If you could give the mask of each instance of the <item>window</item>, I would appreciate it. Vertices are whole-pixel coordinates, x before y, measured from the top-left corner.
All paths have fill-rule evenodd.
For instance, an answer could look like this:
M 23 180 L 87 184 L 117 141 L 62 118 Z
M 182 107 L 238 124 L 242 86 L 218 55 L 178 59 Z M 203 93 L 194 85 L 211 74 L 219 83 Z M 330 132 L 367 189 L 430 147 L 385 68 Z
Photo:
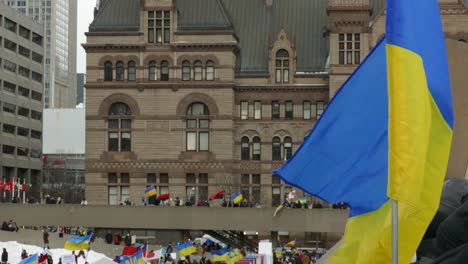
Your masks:
M 166 61 L 162 61 L 161 64 L 161 73 L 160 80 L 163 81 L 168 81 L 169 79 L 169 63 Z
M 322 101 L 318 101 L 317 104 L 317 115 L 319 118 L 322 114 L 324 110 L 324 102 Z
M 241 160 L 249 160 L 250 158 L 250 149 L 249 138 L 245 136 L 241 138 Z
M 40 46 L 44 45 L 43 44 L 43 37 L 33 32 L 32 35 L 32 42 Z
M 281 141 L 279 137 L 274 137 L 272 141 L 272 160 L 281 160 Z
M 31 130 L 31 138 L 35 139 L 39 139 L 40 141 L 42 134 L 42 132 L 34 130 Z
M 112 81 L 113 77 L 113 75 L 112 62 L 108 61 L 106 61 L 104 65 L 104 81 Z
M 17 147 L 17 155 L 20 156 L 28 157 L 29 153 L 29 149 L 21 147 Z
M 167 173 L 158 173 L 160 174 L 154 173 L 148 173 L 147 176 L 147 186 L 151 186 L 151 185 L 155 186 L 157 194 L 158 195 L 165 194 L 169 193 L 169 178 Z M 155 200 L 155 197 L 150 197 L 150 202 L 151 204 L 151 198 Z
M 280 105 L 278 101 L 272 101 L 272 119 L 275 120 L 279 119 L 280 117 Z
M 244 198 L 245 199 L 253 204 L 260 202 L 261 193 L 260 184 L 261 183 L 260 178 L 260 174 L 242 174 L 241 177 L 241 192 Z
M 19 66 L 18 70 L 18 74 L 23 77 L 28 78 L 29 78 L 30 72 L 30 70 L 24 67 L 20 66 Z
M 202 62 L 200 61 L 195 61 L 194 66 L 194 80 L 197 81 L 201 81 L 202 79 Z
M 130 61 L 129 63 L 128 61 L 128 80 L 131 81 L 135 81 L 136 79 L 136 65 L 134 61 Z
M 204 201 L 208 200 L 208 185 L 209 183 L 208 174 L 204 173 L 195 174 L 193 173 L 189 173 L 187 174 L 186 175 L 186 192 L 187 196 L 186 200 L 192 202 L 194 205 L 197 201 L 201 200 Z
M 293 105 L 292 101 L 286 101 L 285 104 L 285 119 L 289 119 L 289 120 L 293 119 Z
M 17 44 L 16 43 L 5 38 L 4 41 L 4 47 L 9 50 L 15 53 L 16 53 Z
M 41 120 L 42 116 L 42 113 L 40 112 L 36 112 L 38 111 L 31 110 L 31 118 L 37 120 Z
M 30 56 L 30 50 L 20 45 L 18 50 L 19 54 L 27 58 L 31 57 Z
M 287 50 L 281 49 L 276 53 L 276 57 L 275 68 L 276 69 L 275 74 L 276 83 L 288 83 L 289 81 L 289 54 Z
M 285 137 L 284 140 L 284 154 L 285 160 L 287 160 L 291 158 L 292 154 L 292 141 L 291 137 Z
M 3 90 L 11 93 L 16 93 L 16 85 L 12 83 L 5 81 L 3 81 Z
M 30 155 L 31 158 L 35 158 L 37 159 L 41 158 L 41 151 L 39 150 L 31 150 Z
M 262 106 L 261 101 L 254 101 L 254 119 L 258 120 L 261 119 L 262 115 Z
M 309 101 L 304 101 L 303 104 L 303 119 L 306 120 L 310 120 L 311 118 L 311 102 Z
M 214 80 L 214 76 L 215 72 L 213 60 L 212 62 L 211 60 L 206 62 L 206 80 L 210 81 Z
M 25 137 L 28 137 L 29 135 L 29 129 L 22 127 L 17 127 L 17 135 Z
M 38 92 L 34 91 L 32 91 L 31 98 L 34 100 L 38 101 L 42 101 L 42 94 Z
M 16 66 L 18 66 L 14 63 L 10 61 L 5 59 L 3 65 L 4 65 L 4 69 L 14 73 L 16 73 Z
M 31 78 L 36 81 L 38 82 L 42 82 L 42 74 L 38 73 L 34 71 L 32 71 Z
M 150 61 L 149 64 L 149 80 L 153 81 L 157 80 L 157 66 L 156 61 Z
M 42 64 L 43 60 L 43 56 L 35 52 L 32 52 L 32 60 L 38 63 Z
M 108 151 L 113 152 L 127 152 L 131 151 L 131 129 L 132 127 L 131 112 L 130 108 L 126 104 L 118 102 L 113 104 L 110 109 L 108 120 Z
M 360 33 L 346 33 L 348 34 L 340 33 L 339 36 L 339 43 L 338 41 L 339 49 L 339 64 L 360 64 Z
M 248 101 L 241 101 L 240 104 L 241 108 L 240 110 L 241 120 L 247 120 L 249 115 L 249 111 L 248 106 L 249 108 Z
M 13 134 L 14 136 L 16 129 L 17 128 L 13 125 L 3 123 L 3 130 L 1 130 L 5 133 Z
M 11 146 L 3 144 L 2 148 L 2 152 L 5 154 L 7 154 L 14 155 L 15 153 L 15 147 L 13 146 Z
M 186 128 L 186 151 L 209 151 L 209 111 L 206 105 L 199 103 L 192 103 L 189 107 L 187 111 Z
M 18 115 L 23 116 L 29 118 L 29 114 L 30 110 L 26 108 L 22 107 L 18 107 Z
M 7 18 L 5 18 L 4 24 L 5 28 L 11 31 L 16 33 L 17 28 L 17 24 L 13 21 Z
M 191 73 L 190 67 L 190 63 L 188 61 L 184 61 L 182 64 L 182 80 L 186 81 L 190 80 L 190 71 Z
M 170 43 L 170 11 L 148 11 L 148 43 Z
M 4 102 L 3 105 L 3 111 L 9 113 L 15 114 L 16 110 L 16 106 L 12 104 Z
M 130 195 L 129 182 L 130 184 L 130 178 L 128 173 L 108 173 L 108 199 L 109 205 L 122 205 L 129 199 Z
M 122 61 L 118 61 L 116 64 L 116 80 L 119 81 L 123 81 L 124 79 L 124 65 Z
M 29 40 L 30 38 L 30 30 L 20 25 L 19 30 L 19 35 L 24 38 Z
M 254 137 L 252 141 L 253 141 L 252 148 L 252 160 L 261 160 L 261 142 L 259 137 Z

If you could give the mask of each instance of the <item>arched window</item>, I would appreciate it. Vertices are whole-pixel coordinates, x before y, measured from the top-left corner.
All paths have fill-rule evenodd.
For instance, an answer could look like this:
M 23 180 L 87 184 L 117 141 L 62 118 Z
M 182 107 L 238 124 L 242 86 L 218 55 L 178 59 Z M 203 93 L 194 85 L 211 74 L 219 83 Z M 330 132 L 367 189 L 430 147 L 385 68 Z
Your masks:
M 259 137 L 255 137 L 253 138 L 252 151 L 252 160 L 260 160 L 261 158 L 261 141 Z
M 169 79 L 169 63 L 166 61 L 162 61 L 161 64 L 161 75 L 160 80 L 163 81 L 168 81 Z
M 123 103 L 120 102 L 112 104 L 110 109 L 108 119 L 108 151 L 115 152 L 127 152 L 131 151 L 131 130 L 132 126 L 131 111 L 129 107 Z
M 116 80 L 119 81 L 123 81 L 124 79 L 124 65 L 122 61 L 118 61 L 116 64 Z
M 209 130 L 210 126 L 209 117 L 209 111 L 206 105 L 202 103 L 197 102 L 192 104 L 187 108 L 186 125 L 186 151 L 209 151 Z
M 249 160 L 250 158 L 250 149 L 249 138 L 245 136 L 241 138 L 241 160 Z
M 184 61 L 182 64 L 182 80 L 186 81 L 190 80 L 191 71 L 190 67 L 190 63 L 188 61 Z
M 113 77 L 113 75 L 112 62 L 108 61 L 106 61 L 104 65 L 104 81 L 112 81 Z
M 289 54 L 287 50 L 281 49 L 276 54 L 275 71 L 275 75 L 276 83 L 288 83 L 289 81 Z
M 291 137 L 285 137 L 284 140 L 284 156 L 285 160 L 288 160 L 292 155 L 292 141 Z
M 133 61 L 129 61 L 128 64 L 128 80 L 131 81 L 135 81 L 136 79 L 136 63 Z
M 157 66 L 156 61 L 150 61 L 149 64 L 149 80 L 153 81 L 156 80 L 157 80 Z
M 210 81 L 214 80 L 214 74 L 215 72 L 214 65 L 213 61 L 210 60 L 206 62 L 206 80 Z
M 279 137 L 274 137 L 272 141 L 272 160 L 281 160 L 281 141 Z
M 202 62 L 197 60 L 196 62 L 195 60 L 194 67 L 194 80 L 199 81 L 203 80 L 202 79 Z

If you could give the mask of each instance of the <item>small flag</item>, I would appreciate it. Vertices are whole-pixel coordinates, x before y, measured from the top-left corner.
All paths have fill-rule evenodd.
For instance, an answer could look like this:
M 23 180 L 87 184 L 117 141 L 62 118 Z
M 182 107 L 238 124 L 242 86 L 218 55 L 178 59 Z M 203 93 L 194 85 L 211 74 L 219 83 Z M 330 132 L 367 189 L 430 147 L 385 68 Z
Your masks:
M 226 258 L 226 260 L 227 264 L 233 264 L 238 261 L 244 258 L 243 257 L 243 256 L 238 249 L 235 249 L 230 251 L 225 254 Z
M 214 262 L 225 262 L 226 260 L 226 256 L 224 255 L 228 252 L 226 248 L 221 248 L 221 249 L 214 251 L 211 252 L 213 260 L 212 258 L 213 263 Z
M 294 241 L 291 241 L 285 244 L 284 246 L 285 248 L 288 247 L 295 247 L 296 243 L 296 240 L 292 240 Z
M 38 264 L 39 262 L 38 258 L 38 254 L 34 254 L 24 259 L 17 264 Z
M 121 256 L 117 258 L 116 258 L 119 262 L 117 263 L 122 264 L 132 263 L 137 264 L 146 264 L 143 254 L 143 252 L 140 247 L 140 249 L 133 255 L 131 256 Z
M 307 197 L 305 196 L 301 198 L 298 200 L 301 204 L 306 204 L 307 202 Z
M 262 207 L 258 202 L 255 204 L 255 208 L 262 208 Z
M 64 249 L 71 250 L 81 250 L 88 249 L 89 245 L 91 239 L 93 234 L 91 233 L 86 236 L 75 236 L 71 238 L 65 243 L 64 248 Z
M 178 250 L 180 255 L 186 257 L 184 256 L 188 256 L 194 253 L 196 253 L 196 249 L 193 245 L 193 243 L 189 241 L 190 242 L 187 242 L 178 246 L 177 245 L 177 250 Z
M 146 188 L 145 191 L 146 196 L 149 197 L 153 196 L 157 194 L 157 192 L 154 186 L 150 186 Z
M 237 192 L 233 194 L 231 199 L 234 204 L 236 204 L 240 202 L 241 200 L 242 202 L 243 196 L 241 193 L 242 192 Z

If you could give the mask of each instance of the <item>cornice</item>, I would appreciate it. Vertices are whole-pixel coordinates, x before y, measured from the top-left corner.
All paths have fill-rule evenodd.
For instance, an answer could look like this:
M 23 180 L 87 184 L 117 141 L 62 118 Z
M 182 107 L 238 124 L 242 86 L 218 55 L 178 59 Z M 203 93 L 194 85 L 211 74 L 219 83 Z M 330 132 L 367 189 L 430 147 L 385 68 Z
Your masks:
M 323 92 L 328 91 L 328 84 L 309 84 L 305 85 L 284 85 L 280 86 L 274 85 L 259 85 L 237 86 L 234 87 L 234 91 L 239 93 L 244 92 L 268 92 L 266 93 L 273 92 L 302 92 L 306 91 Z
M 218 88 L 231 89 L 234 87 L 234 83 L 225 81 L 221 82 L 220 81 L 212 82 L 203 81 L 197 82 L 173 81 L 163 82 L 164 81 L 156 82 L 136 82 L 117 81 L 113 82 L 89 82 L 85 85 L 86 89 L 95 89 L 99 90 L 112 89 L 136 89 L 142 91 L 145 89 L 171 89 L 175 91 L 186 88 L 193 89 L 201 89 Z
M 123 50 L 135 51 L 136 50 L 140 51 L 145 50 L 146 45 L 143 43 L 115 43 L 109 44 L 111 43 L 101 44 L 91 44 L 85 43 L 81 46 L 87 51 L 85 52 L 104 50 L 112 50 L 116 49 Z

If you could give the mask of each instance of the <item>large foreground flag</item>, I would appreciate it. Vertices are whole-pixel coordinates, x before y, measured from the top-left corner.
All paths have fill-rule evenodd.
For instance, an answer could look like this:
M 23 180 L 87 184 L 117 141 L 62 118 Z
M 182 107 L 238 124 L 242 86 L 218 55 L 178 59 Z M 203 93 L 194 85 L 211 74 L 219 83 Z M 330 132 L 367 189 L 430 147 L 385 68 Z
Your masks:
M 350 216 L 347 222 L 343 243 L 328 263 L 391 263 L 391 199 L 398 201 L 399 221 L 399 263 L 409 263 L 427 227 L 437 210 L 448 160 L 454 122 L 444 38 L 437 0 L 387 0 L 387 35 L 376 47 L 342 87 L 305 141 L 292 158 L 281 168 L 274 172 L 288 183 L 296 186 L 331 203 L 345 202 L 351 207 Z

